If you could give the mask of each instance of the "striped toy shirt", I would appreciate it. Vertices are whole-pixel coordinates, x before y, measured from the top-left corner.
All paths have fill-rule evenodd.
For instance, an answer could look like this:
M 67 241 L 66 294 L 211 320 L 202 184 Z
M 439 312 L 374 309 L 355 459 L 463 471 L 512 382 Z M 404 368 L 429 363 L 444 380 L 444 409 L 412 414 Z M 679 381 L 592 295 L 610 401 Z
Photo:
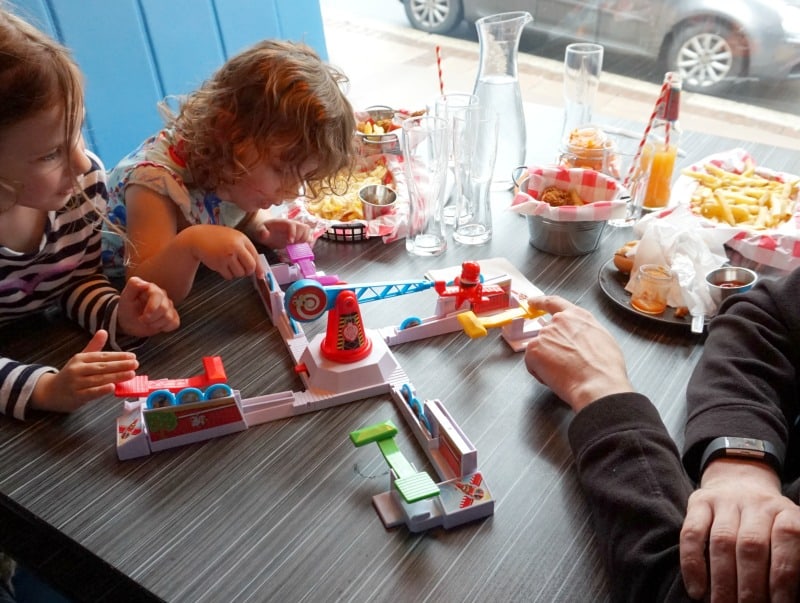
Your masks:
M 137 339 L 116 334 L 119 293 L 102 272 L 100 259 L 102 215 L 105 210 L 107 195 L 105 171 L 99 159 L 87 152 L 92 164 L 91 170 L 79 178 L 85 195 L 76 195 L 61 210 L 48 212 L 44 235 L 37 252 L 21 253 L 0 245 L 0 326 L 5 326 L 4 332 L 8 333 L 14 329 L 4 325 L 24 315 L 39 313 L 54 306 L 59 307 L 65 316 L 79 324 L 91 333 L 103 328 L 109 332 L 109 344 L 114 350 Z M 48 372 L 58 372 L 56 368 L 35 364 L 25 364 L 0 355 L 0 412 L 23 420 L 33 388 L 41 375 Z

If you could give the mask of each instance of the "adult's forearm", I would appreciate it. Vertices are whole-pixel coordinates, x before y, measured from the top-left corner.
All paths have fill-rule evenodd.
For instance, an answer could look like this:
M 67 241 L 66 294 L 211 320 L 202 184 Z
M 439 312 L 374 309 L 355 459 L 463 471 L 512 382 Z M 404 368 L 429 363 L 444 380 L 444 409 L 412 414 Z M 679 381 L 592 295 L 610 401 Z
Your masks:
M 578 414 L 570 427 L 569 435 L 581 485 L 589 503 L 595 528 L 610 575 L 615 600 L 643 601 L 689 601 L 680 573 L 679 536 L 692 486 L 681 465 L 678 451 L 656 410 L 644 396 L 637 394 L 623 394 L 604 398 L 593 403 Z

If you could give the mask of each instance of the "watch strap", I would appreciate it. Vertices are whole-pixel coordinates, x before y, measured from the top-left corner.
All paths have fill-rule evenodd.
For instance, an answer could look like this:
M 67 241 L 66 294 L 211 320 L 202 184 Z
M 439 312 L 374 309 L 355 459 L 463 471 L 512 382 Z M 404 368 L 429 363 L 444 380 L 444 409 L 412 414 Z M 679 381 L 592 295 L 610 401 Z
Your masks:
M 758 439 L 728 436 L 714 438 L 706 447 L 700 461 L 700 473 L 701 477 L 709 463 L 718 458 L 727 458 L 747 460 L 769 464 L 779 475 L 782 470 L 782 455 L 774 445 L 767 441 Z

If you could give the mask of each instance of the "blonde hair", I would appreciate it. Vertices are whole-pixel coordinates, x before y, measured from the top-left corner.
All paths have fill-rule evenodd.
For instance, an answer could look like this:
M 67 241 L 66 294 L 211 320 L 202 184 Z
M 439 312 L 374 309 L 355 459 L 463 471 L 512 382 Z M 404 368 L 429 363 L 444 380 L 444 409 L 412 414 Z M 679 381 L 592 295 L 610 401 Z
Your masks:
M 286 182 L 306 182 L 312 190 L 319 184 L 329 184 L 337 172 L 350 166 L 355 153 L 354 140 L 355 116 L 343 88 L 348 80 L 344 74 L 323 62 L 317 54 L 305 44 L 266 39 L 231 58 L 197 90 L 187 96 L 172 124 L 182 145 L 181 151 L 196 185 L 207 190 L 213 190 L 221 184 L 231 184 L 244 175 L 253 164 L 253 150 L 257 161 L 270 160 L 282 173 Z M 310 173 L 301 174 L 299 169 L 309 161 L 317 166 Z
M 44 110 L 63 105 L 65 113 L 65 141 L 70 144 L 77 140 L 83 119 L 84 109 L 83 79 L 79 69 L 66 48 L 22 19 L 10 13 L 0 5 L 0 99 L 0 134 L 5 129 Z

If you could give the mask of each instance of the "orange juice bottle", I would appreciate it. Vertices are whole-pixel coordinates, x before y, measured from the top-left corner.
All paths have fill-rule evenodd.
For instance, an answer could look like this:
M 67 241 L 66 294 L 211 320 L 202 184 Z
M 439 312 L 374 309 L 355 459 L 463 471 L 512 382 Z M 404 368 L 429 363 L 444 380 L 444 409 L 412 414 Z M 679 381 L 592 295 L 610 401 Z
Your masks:
M 669 71 L 665 76 L 665 83 L 668 87 L 665 99 L 659 106 L 645 145 L 642 150 L 641 166 L 649 166 L 649 178 L 643 208 L 654 209 L 666 207 L 670 199 L 673 174 L 681 131 L 678 121 L 681 85 L 680 75 Z

